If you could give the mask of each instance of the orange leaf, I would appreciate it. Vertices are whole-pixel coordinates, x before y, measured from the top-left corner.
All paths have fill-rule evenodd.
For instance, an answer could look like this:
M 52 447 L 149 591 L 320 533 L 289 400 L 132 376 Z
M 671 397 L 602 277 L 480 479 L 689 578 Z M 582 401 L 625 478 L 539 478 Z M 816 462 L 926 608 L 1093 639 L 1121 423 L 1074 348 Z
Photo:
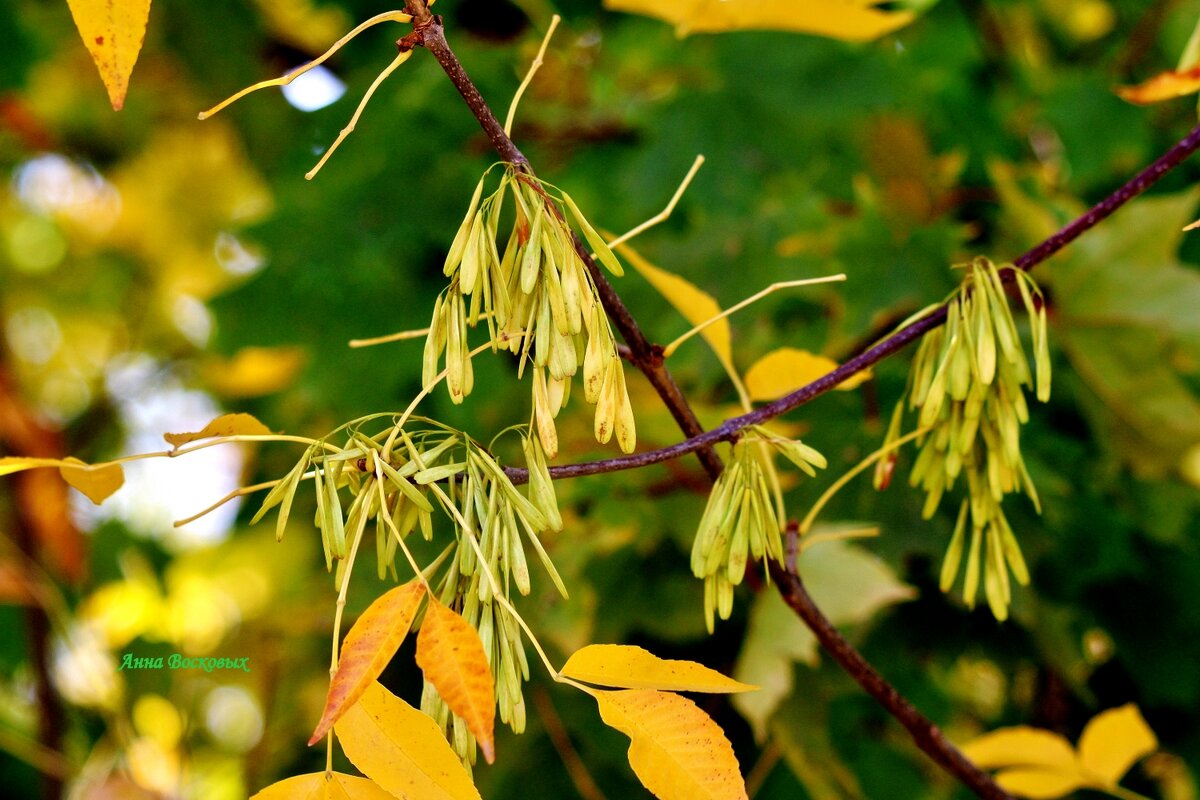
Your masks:
M 251 797 L 250 800 L 395 800 L 395 796 L 368 779 L 334 772 L 327 780 L 325 771 L 296 776 L 277 782 L 263 789 Z
M 97 67 L 114 110 L 120 110 L 123 106 L 130 76 L 143 44 L 151 2 L 145 0 L 68 0 L 70 11 L 84 43 Z
M 736 681 L 702 665 L 689 661 L 661 659 L 641 647 L 622 645 L 602 644 L 587 646 L 574 653 L 562 668 L 562 675 L 581 681 L 606 686 L 643 689 L 648 688 L 671 691 L 709 692 L 720 693 L 754 691 L 756 687 Z
M 347 634 L 343 643 L 336 673 L 331 681 L 323 714 L 308 744 L 313 745 L 323 737 L 343 713 L 353 705 L 387 665 L 408 632 L 425 593 L 425 584 L 415 579 L 406 584 L 392 589 L 375 600 L 358 619 Z
M 1115 92 L 1123 99 L 1133 104 L 1146 105 L 1187 95 L 1200 90 L 1200 64 L 1185 71 L 1165 71 L 1137 85 L 1116 87 Z
M 113 463 L 105 463 L 92 465 L 68 456 L 59 470 L 63 480 L 89 498 L 97 506 L 119 489 L 124 484 L 124 474 L 121 465 Z
M 176 433 L 165 433 L 163 439 L 176 448 L 196 440 L 215 437 L 241 435 L 268 435 L 272 432 L 262 423 L 254 417 L 245 413 L 224 414 L 211 421 L 200 432 Z
M 631 740 L 628 756 L 632 768 L 645 787 L 661 800 L 746 800 L 747 793 L 733 749 L 720 727 L 693 702 L 676 694 L 649 690 L 625 690 L 621 691 L 594 691 L 603 722 L 629 736 Z
M 429 717 L 394 695 L 375 681 L 369 686 L 360 699 L 334 726 L 338 740 L 347 757 L 354 766 L 394 796 L 406 800 L 480 800 L 480 796 L 460 760 L 447 742 L 437 724 Z
M 495 692 L 489 664 L 478 634 L 464 619 L 431 596 L 417 640 L 416 661 L 423 671 L 426 679 L 434 686 L 449 708 L 467 723 L 468 728 L 475 737 L 488 763 L 494 763 L 494 742 Z

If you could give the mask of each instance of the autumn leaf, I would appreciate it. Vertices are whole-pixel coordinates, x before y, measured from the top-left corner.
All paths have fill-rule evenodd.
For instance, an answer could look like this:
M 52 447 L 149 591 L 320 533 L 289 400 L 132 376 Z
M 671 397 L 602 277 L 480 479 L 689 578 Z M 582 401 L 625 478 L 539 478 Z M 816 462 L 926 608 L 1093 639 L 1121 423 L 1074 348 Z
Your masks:
M 310 746 L 319 741 L 345 712 L 378 677 L 391 659 L 407 634 L 425 593 L 425 583 L 415 580 L 390 590 L 375 600 L 358 619 L 347 634 L 343 643 L 336 672 L 331 681 L 322 717 L 308 743 Z
M 1116 87 L 1115 93 L 1128 102 L 1140 105 L 1146 105 L 1180 97 L 1200 91 L 1200 64 L 1189 69 L 1181 71 L 1165 71 L 1137 85 Z
M 370 780 L 360 777 L 334 772 L 327 777 L 325 771 L 296 776 L 275 783 L 263 789 L 251 797 L 250 800 L 395 800 L 395 795 L 386 791 Z
M 1079 760 L 1083 768 L 1109 786 L 1115 786 L 1120 779 L 1137 761 L 1156 750 L 1158 746 L 1157 739 L 1134 704 L 1126 705 L 1103 712 L 1092 719 L 1085 727 L 1078 742 Z
M 604 5 L 609 9 L 652 16 L 675 25 L 678 36 L 706 32 L 722 32 L 741 29 L 780 30 L 813 34 L 850 41 L 868 41 L 878 38 L 906 25 L 914 19 L 914 13 L 907 11 L 882 11 L 874 8 L 875 0 L 812 0 L 802 3 L 791 0 L 741 0 L 735 3 L 722 0 L 696 0 L 684 4 L 676 0 L 605 0 Z
M 64 459 L 18 457 L 2 457 L 0 461 L 0 476 L 36 468 L 58 467 L 62 478 L 70 485 L 89 497 L 94 503 L 100 504 L 124 484 L 124 473 L 120 464 L 106 463 L 91 465 L 72 457 Z
M 351 763 L 387 792 L 404 800 L 482 800 L 458 757 L 447 742 L 437 724 L 429 717 L 394 695 L 377 682 L 373 682 L 354 705 L 335 724 L 335 732 L 343 750 Z
M 839 366 L 836 361 L 808 351 L 790 347 L 782 347 L 763 356 L 750 367 L 745 376 L 745 386 L 752 400 L 775 400 L 831 372 Z M 852 390 L 870 378 L 872 373 L 868 370 L 856 374 L 836 386 L 837 390 Z
M 118 490 L 124 484 L 124 472 L 120 464 L 106 463 L 92 465 L 68 456 L 59 468 L 60 475 L 68 484 L 88 497 L 93 503 L 98 505 Z
M 114 110 L 120 110 L 123 106 L 131 74 L 143 44 L 151 4 L 150 0 L 67 0 L 76 26 L 99 72 Z
M 1117 794 L 1119 781 L 1135 762 L 1157 749 L 1157 740 L 1134 704 L 1127 705 L 1100 713 L 1085 726 L 1076 751 L 1066 739 L 1052 732 L 1025 726 L 1005 728 L 984 735 L 966 744 L 961 748 L 964 755 L 983 769 L 999 769 L 995 777 L 998 784 L 1015 795 L 1042 800 L 1053 800 L 1083 787 Z
M 720 314 L 722 309 L 713 297 L 682 277 L 653 265 L 626 243 L 617 247 L 618 253 L 636 270 L 692 325 L 698 325 Z M 727 319 L 721 319 L 707 326 L 700 334 L 710 345 L 723 365 L 732 372 L 732 357 L 731 328 Z
M 494 763 L 494 745 L 495 691 L 489 664 L 478 632 L 460 616 L 431 596 L 417 640 L 416 659 L 426 678 L 436 689 L 449 708 L 463 720 L 476 739 L 488 763 Z
M 216 392 L 227 397 L 245 398 L 265 395 L 277 392 L 291 384 L 307 361 L 306 351 L 298 347 L 247 347 L 241 349 L 230 359 L 216 358 L 206 361 L 202 368 L 202 374 L 207 384 Z
M 44 458 L 12 457 L 0 457 L 0 476 L 35 468 L 44 467 L 61 466 L 64 462 L 58 459 Z
M 632 768 L 642 784 L 660 800 L 746 800 L 747 796 L 739 766 L 731 745 L 718 725 L 692 701 L 670 692 L 634 689 L 617 691 L 593 691 L 604 723 L 628 735 L 631 740 L 628 756 Z
M 253 416 L 245 413 L 235 413 L 220 416 L 210 422 L 200 432 L 176 433 L 167 433 L 162 437 L 175 448 L 191 442 L 207 438 L 242 435 L 268 435 L 272 432 Z
M 610 644 L 587 645 L 573 654 L 562 669 L 562 675 L 584 682 L 619 688 L 721 693 L 755 691 L 756 687 L 736 681 L 704 666 L 690 661 L 661 659 L 641 647 Z

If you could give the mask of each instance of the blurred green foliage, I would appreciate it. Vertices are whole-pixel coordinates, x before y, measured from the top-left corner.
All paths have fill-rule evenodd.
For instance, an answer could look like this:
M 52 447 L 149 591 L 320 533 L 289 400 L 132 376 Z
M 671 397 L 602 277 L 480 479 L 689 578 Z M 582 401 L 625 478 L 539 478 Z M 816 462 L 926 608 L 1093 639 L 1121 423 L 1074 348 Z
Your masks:
M 353 416 L 404 407 L 420 387 L 419 342 L 349 350 L 347 340 L 427 326 L 444 256 L 480 172 L 494 159 L 473 120 L 433 60 L 418 52 L 378 93 L 355 131 L 311 184 L 303 178 L 392 53 L 399 28 L 372 29 L 329 62 L 349 90 L 331 106 L 306 114 L 272 91 L 250 97 L 203 124 L 194 115 L 240 87 L 300 65 L 354 22 L 385 9 L 362 1 L 157 2 L 124 111 L 114 115 L 62 2 L 11 1 L 0 18 L 0 323 L 0 360 L 15 399 L 89 461 L 142 449 L 148 422 L 183 431 L 217 408 L 253 412 L 273 429 L 318 436 Z M 604 11 L 596 0 L 441 0 L 448 37 L 485 97 L 502 112 L 556 10 L 566 20 L 521 108 L 513 135 L 542 177 L 568 190 L 597 226 L 621 232 L 660 210 L 698 152 L 709 160 L 671 218 L 637 241 L 640 252 L 730 305 L 773 281 L 846 272 L 847 283 L 774 295 L 732 320 L 739 368 L 784 344 L 844 358 L 958 283 L 950 266 L 980 254 L 1004 263 L 1087 207 L 1177 140 L 1194 121 L 1191 102 L 1133 108 L 1110 91 L 1172 66 L 1200 9 L 1197 0 L 942 0 L 902 31 L 867 46 L 760 31 L 677 39 L 666 24 Z M 835 498 L 823 519 L 878 524 L 883 535 L 861 543 L 915 591 L 914 598 L 846 629 L 898 688 L 958 741 L 1006 724 L 1039 724 L 1075 737 L 1096 711 L 1136 701 L 1163 745 L 1128 782 L 1149 797 L 1194 798 L 1193 773 L 1200 764 L 1200 503 L 1200 246 L 1178 230 L 1197 215 L 1194 162 L 1035 272 L 1049 296 L 1056 379 L 1052 402 L 1034 409 L 1023 452 L 1043 497 L 1044 515 L 1017 501 L 1007 509 L 1034 575 L 1004 625 L 937 592 L 936 575 L 956 503 L 924 523 L 918 495 L 900 482 L 881 494 L 860 478 Z M 255 501 L 201 547 L 138 503 L 180 489 L 152 465 L 121 512 L 72 515 L 88 534 L 48 545 L 81 549 L 88 571 L 73 581 L 46 567 L 60 597 L 56 673 L 68 707 L 63 754 L 84 785 L 126 759 L 144 788 L 116 796 L 242 797 L 285 775 L 324 768 L 324 749 L 303 747 L 324 699 L 334 595 L 305 508 L 278 545 L 267 528 L 246 529 Z M 559 485 L 568 524 L 551 551 L 573 595 L 561 602 L 545 580 L 520 607 L 559 660 L 588 641 L 636 643 L 732 672 L 761 599 L 742 587 L 733 619 L 704 636 L 701 584 L 688 575 L 687 553 L 704 501 L 698 464 L 690 461 Z M 831 663 L 776 660 L 793 686 L 759 739 L 724 700 L 702 701 L 730 736 L 758 798 L 964 797 L 908 743 L 902 731 Z M 600 725 L 590 700 L 534 675 L 529 733 L 500 736 L 497 765 L 475 770 L 484 797 L 577 796 L 560 748 L 565 733 L 606 797 L 643 796 L 625 761 L 626 739 Z M 827 473 L 788 492 L 789 514 L 799 518 L 828 482 L 877 447 L 912 354 L 900 354 L 857 391 L 825 396 L 785 420 L 830 459 Z M 1 550 L 0 769 L 7 797 L 36 796 L 38 777 L 15 744 L 35 739 L 37 714 L 14 547 Z M 454 407 L 440 390 L 422 411 L 485 439 L 527 415 L 528 392 L 507 358 L 477 360 L 476 395 Z M 698 338 L 669 364 L 708 425 L 734 413 L 736 396 Z M 103 670 L 124 652 L 249 657 L 250 674 Z M 617 287 L 653 341 L 668 342 L 687 327 L 632 271 Z M 305 359 L 266 387 L 230 370 L 244 348 L 300 348 Z M 642 448 L 674 443 L 680 435 L 641 378 L 630 377 Z M 245 484 L 283 475 L 297 454 L 272 446 L 220 467 Z M 560 421 L 561 463 L 606 454 L 590 438 L 590 414 L 573 407 Z M 383 679 L 414 701 L 420 679 L 405 648 Z M 363 569 L 352 586 L 349 613 L 357 613 L 387 585 Z M 0 483 L 0 531 L 14 541 L 19 498 Z M 111 683 L 71 688 L 93 668 Z M 268 350 L 251 374 L 276 364 Z M 219 496 L 189 498 L 196 511 Z

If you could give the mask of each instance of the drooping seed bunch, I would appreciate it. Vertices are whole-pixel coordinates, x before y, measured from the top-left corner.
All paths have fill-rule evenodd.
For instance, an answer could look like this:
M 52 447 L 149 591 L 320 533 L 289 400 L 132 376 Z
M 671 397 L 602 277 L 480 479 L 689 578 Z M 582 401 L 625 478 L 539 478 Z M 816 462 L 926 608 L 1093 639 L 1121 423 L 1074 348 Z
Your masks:
M 473 389 L 473 375 L 468 354 L 467 329 L 486 319 L 493 348 L 504 348 L 520 357 L 519 375 L 529 363 L 534 367 L 533 394 L 535 425 L 545 453 L 552 458 L 558 447 L 554 418 L 569 398 L 571 380 L 583 366 L 585 400 L 596 405 L 595 436 L 604 444 L 615 434 L 623 452 L 631 452 L 635 443 L 634 419 L 612 330 L 589 271 L 576 247 L 567 222 L 568 214 L 599 262 L 617 276 L 624 272 L 605 242 L 589 223 L 569 195 L 505 163 L 498 188 L 485 198 L 482 193 L 492 168 L 482 177 L 446 258 L 444 272 L 452 281 L 436 302 L 424 351 L 423 382 L 430 385 L 444 356 L 450 399 L 459 403 Z M 511 228 L 501 256 L 498 240 L 505 204 L 511 199 Z
M 742 582 L 749 559 L 771 558 L 782 563 L 784 557 L 781 534 L 783 522 L 767 479 L 768 446 L 783 455 L 811 476 L 815 474 L 814 467 L 825 468 L 826 460 L 819 452 L 797 440 L 786 439 L 753 425 L 734 446 L 731 460 L 716 482 L 702 516 L 691 554 L 691 567 L 694 575 L 705 580 L 705 619 L 710 634 L 714 628 L 714 609 L 722 619 L 728 619 L 732 610 L 734 588 Z
M 1001 270 L 985 258 L 973 260 L 963 284 L 948 302 L 947 324 L 925 335 L 917 352 L 906 391 L 908 408 L 918 411 L 918 426 L 926 431 L 918 440 L 920 450 L 910 475 L 910 483 L 926 492 L 924 517 L 933 516 L 945 492 L 952 489 L 960 475 L 965 475 L 967 493 L 942 567 L 941 588 L 948 592 L 957 580 L 962 560 L 968 515 L 971 529 L 963 594 L 968 607 L 974 607 L 981 571 L 986 598 L 996 618 L 1005 619 L 1011 598 L 1010 574 L 1024 586 L 1029 578 L 1024 559 L 1001 506 L 1004 495 L 1023 491 L 1040 510 L 1037 494 L 1021 455 L 1019 427 L 1029 419 L 1024 388 L 1035 388 L 1038 399 L 1045 403 L 1051 391 L 1046 311 L 1039 288 L 1026 272 L 1009 266 Z M 1036 377 L 1031 372 L 1003 285 L 1006 277 L 1018 288 L 1031 322 Z M 900 437 L 905 399 L 901 398 L 893 414 L 885 445 Z M 886 468 L 876 471 L 876 487 L 883 482 Z
M 423 418 L 411 418 L 428 426 L 412 431 L 394 425 L 370 436 L 363 429 L 375 416 L 352 423 L 344 448 L 313 445 L 268 495 L 254 521 L 276 505 L 280 506 L 278 533 L 281 537 L 300 480 L 312 478 L 317 498 L 316 525 L 321 533 L 328 567 L 338 563 L 338 584 L 344 579 L 340 570 L 349 551 L 361 538 L 370 520 L 375 519 L 379 575 L 395 574 L 395 552 L 417 527 L 428 541 L 433 538 L 433 509 L 438 505 L 454 524 L 455 540 L 438 563 L 445 563 L 438 590 L 443 605 L 457 609 L 479 632 L 495 683 L 499 716 L 518 733 L 524 729 L 526 712 L 521 686 L 530 674 L 518 623 L 496 594 L 508 602 L 512 588 L 524 596 L 532 590 L 525 539 L 564 598 L 568 593 L 540 538 L 541 533 L 562 530 L 562 519 L 541 444 L 535 435 L 522 435 L 522 445 L 530 477 L 526 494 L 517 488 L 490 452 L 461 432 Z M 475 762 L 475 743 L 464 722 L 453 715 L 431 685 L 426 684 L 421 708 L 440 723 L 465 764 Z M 340 494 L 347 488 L 353 497 L 346 507 Z

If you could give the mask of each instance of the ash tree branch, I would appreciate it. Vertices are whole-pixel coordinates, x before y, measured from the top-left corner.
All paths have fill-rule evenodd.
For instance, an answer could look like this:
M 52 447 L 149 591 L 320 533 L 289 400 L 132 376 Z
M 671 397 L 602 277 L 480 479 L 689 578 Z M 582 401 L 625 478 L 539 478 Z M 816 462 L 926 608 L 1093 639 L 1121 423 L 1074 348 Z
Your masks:
M 628 345 L 628 357 L 648 378 L 688 438 L 675 445 L 634 455 L 550 468 L 553 478 L 566 478 L 644 467 L 696 452 L 710 478 L 716 479 L 723 466 L 712 447 L 719 442 L 735 441 L 745 427 L 761 423 L 799 407 L 900 350 L 947 320 L 947 306 L 939 307 L 820 378 L 771 403 L 728 421 L 709 431 L 703 431 L 691 407 L 666 368 L 661 348 L 651 344 L 577 236 L 573 236 L 575 248 L 591 272 L 604 306 Z M 811 629 L 826 650 L 858 684 L 907 729 L 915 744 L 942 768 L 984 799 L 999 800 L 1011 797 L 946 739 L 938 728 L 882 678 L 863 656 L 840 634 L 811 599 L 798 575 L 772 562 L 768 565 L 784 600 Z M 509 138 L 446 42 L 440 19 L 431 14 L 424 0 L 405 0 L 415 23 L 414 33 L 399 42 L 401 47 L 424 46 L 431 52 L 464 99 L 501 158 L 532 174 L 528 160 Z M 1200 125 L 1181 142 L 1095 207 L 1014 261 L 1014 266 L 1026 271 L 1045 260 L 1145 190 L 1200 148 Z M 527 471 L 510 467 L 508 474 L 516 482 L 526 481 Z
M 651 344 L 630 312 L 592 257 L 590 251 L 574 232 L 568 228 L 574 248 L 589 272 L 599 294 L 604 309 L 629 348 L 631 360 L 645 376 L 659 395 L 686 436 L 693 439 L 703 433 L 703 427 L 665 364 L 661 347 Z M 397 43 L 402 48 L 424 46 L 437 61 L 456 88 L 500 157 L 532 177 L 534 173 L 528 160 L 507 134 L 451 49 L 445 38 L 441 18 L 431 14 L 425 0 L 407 0 L 406 9 L 414 18 L 414 32 Z M 702 443 L 693 449 L 710 478 L 714 480 L 722 472 L 723 464 L 709 443 Z

